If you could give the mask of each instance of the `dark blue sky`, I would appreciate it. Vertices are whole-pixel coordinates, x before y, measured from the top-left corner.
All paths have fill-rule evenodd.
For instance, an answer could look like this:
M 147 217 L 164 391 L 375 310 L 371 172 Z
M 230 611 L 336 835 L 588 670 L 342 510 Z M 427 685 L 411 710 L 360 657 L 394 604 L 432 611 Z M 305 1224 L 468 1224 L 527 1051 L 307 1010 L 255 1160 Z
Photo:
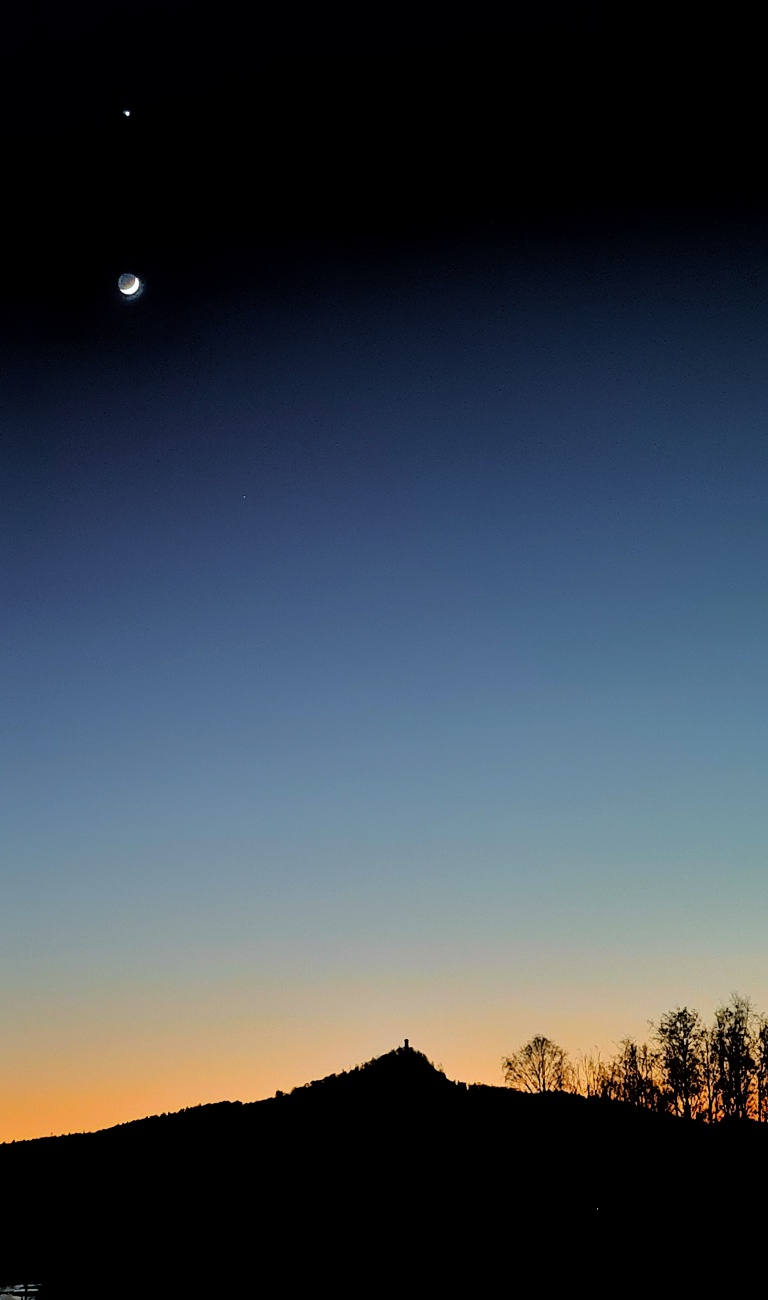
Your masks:
M 344 88 L 366 82 L 360 60 L 326 99 L 303 88 L 305 173 L 297 181 L 285 120 L 264 163 L 252 116 L 219 138 L 232 107 L 197 92 L 201 140 L 171 94 L 143 88 L 129 122 L 103 94 L 90 127 L 17 135 L 17 158 L 73 153 L 77 185 L 48 233 L 21 241 L 3 323 L 3 899 L 10 1136 L 286 1086 L 384 1050 L 405 1033 L 458 1074 L 497 1082 L 498 1057 L 531 1032 L 550 1032 L 572 1050 L 635 1032 L 676 1001 L 708 1005 L 735 986 L 768 1000 L 763 951 L 765 888 L 766 240 L 758 209 L 720 189 L 697 201 L 673 186 L 674 149 L 660 159 L 648 202 L 626 188 L 650 149 L 634 104 L 635 148 L 616 162 L 621 201 L 606 202 L 605 148 L 579 154 L 565 91 L 512 158 L 501 122 L 450 171 L 452 134 L 428 113 L 392 125 L 380 101 L 356 137 Z M 29 193 L 17 171 L 18 220 L 54 197 L 42 179 Z M 122 269 L 142 275 L 147 289 L 136 303 L 120 302 L 114 282 Z M 326 155 L 313 103 L 349 134 Z M 92 168 L 108 146 L 122 159 L 116 174 Z M 243 204 L 256 170 L 265 216 Z M 566 170 L 547 170 L 554 137 Z M 399 71 L 413 94 L 412 58 Z M 461 118 L 450 96 L 442 119 Z M 563 202 L 565 178 L 581 179 Z

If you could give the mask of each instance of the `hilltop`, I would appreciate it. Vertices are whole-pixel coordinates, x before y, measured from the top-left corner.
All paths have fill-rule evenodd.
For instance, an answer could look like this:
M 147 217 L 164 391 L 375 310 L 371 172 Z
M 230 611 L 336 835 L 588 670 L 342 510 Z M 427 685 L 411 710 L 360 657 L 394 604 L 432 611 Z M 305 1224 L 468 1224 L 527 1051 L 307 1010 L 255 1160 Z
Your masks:
M 448 1080 L 421 1052 L 404 1046 L 355 1068 L 255 1103 L 222 1102 L 140 1120 L 98 1132 L 0 1146 L 0 1181 L 7 1194 L 0 1281 L 15 1274 L 49 1278 L 48 1296 L 66 1296 L 68 1286 L 108 1275 L 111 1300 L 134 1293 L 138 1275 L 178 1289 L 217 1284 L 248 1294 L 262 1272 L 289 1269 L 295 1284 L 331 1278 L 339 1269 L 397 1273 L 398 1262 L 407 1257 L 412 1274 L 426 1281 L 485 1275 L 495 1285 L 520 1250 L 546 1246 L 551 1239 L 600 1252 L 602 1258 L 631 1249 L 639 1238 L 660 1240 L 701 1216 L 698 1198 L 706 1188 L 706 1211 L 724 1229 L 737 1218 L 744 1231 L 747 1196 L 739 1196 L 768 1153 L 768 1135 L 756 1124 L 713 1127 L 567 1094 L 534 1095 Z

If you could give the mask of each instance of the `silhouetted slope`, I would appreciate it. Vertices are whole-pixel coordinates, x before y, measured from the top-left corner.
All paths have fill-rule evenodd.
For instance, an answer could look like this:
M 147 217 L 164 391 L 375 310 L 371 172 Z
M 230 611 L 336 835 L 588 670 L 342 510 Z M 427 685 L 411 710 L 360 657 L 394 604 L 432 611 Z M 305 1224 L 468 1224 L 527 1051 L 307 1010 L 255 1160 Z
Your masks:
M 97 1133 L 0 1146 L 0 1182 L 6 1197 L 1 1275 L 45 1276 L 50 1297 L 67 1295 L 67 1286 L 107 1278 L 110 1297 L 134 1294 L 139 1278 L 180 1289 L 214 1283 L 249 1293 L 264 1273 L 290 1276 L 292 1287 L 344 1277 L 396 1276 L 400 1266 L 425 1283 L 496 1283 L 531 1250 L 546 1251 L 549 1269 L 570 1266 L 574 1251 L 605 1262 L 637 1251 L 640 1241 L 654 1241 L 658 1251 L 681 1233 L 700 1235 L 702 1222 L 716 1221 L 720 1233 L 748 1231 L 764 1214 L 763 1195 L 751 1190 L 768 1151 L 768 1135 L 756 1124 L 708 1127 L 621 1105 L 560 1094 L 540 1096 L 450 1082 L 419 1053 L 399 1049 L 358 1068 L 255 1104 L 221 1103 L 130 1123 Z

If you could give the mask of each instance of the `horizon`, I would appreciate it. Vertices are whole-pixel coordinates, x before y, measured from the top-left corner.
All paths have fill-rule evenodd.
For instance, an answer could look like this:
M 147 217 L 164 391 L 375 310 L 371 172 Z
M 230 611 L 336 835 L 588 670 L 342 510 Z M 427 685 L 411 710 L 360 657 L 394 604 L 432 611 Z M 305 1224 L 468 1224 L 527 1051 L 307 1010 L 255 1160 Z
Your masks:
M 287 1095 L 312 1083 L 358 1070 L 385 1056 L 394 1055 L 404 1047 L 417 1055 L 424 1056 L 431 1066 L 452 1081 L 474 1086 L 490 1086 L 502 1089 L 515 1088 L 515 1084 L 505 1077 L 505 1058 L 524 1046 L 522 1040 L 501 1057 L 499 1069 L 500 1079 L 476 1078 L 452 1072 L 443 1062 L 405 1038 L 404 1042 L 358 1059 L 354 1062 L 325 1069 L 320 1073 L 312 1074 L 285 1087 L 277 1087 L 259 1096 L 208 1096 L 196 1101 L 182 1100 L 151 1110 L 111 1119 L 82 1128 L 73 1128 L 45 1133 L 17 1133 L 12 1137 L 0 1137 L 0 1144 L 93 1132 L 198 1107 L 232 1102 L 250 1104 Z M 621 1048 L 628 1042 L 654 1049 L 655 1043 L 654 1031 L 665 1013 L 661 1013 L 657 1020 L 644 1022 L 644 1032 L 636 1035 L 624 1033 L 607 1047 L 598 1043 L 572 1049 L 544 1034 L 544 1040 L 564 1052 L 568 1067 L 577 1068 L 583 1059 L 590 1056 L 607 1068 L 619 1057 Z M 744 1002 L 754 1023 L 751 1032 L 768 1020 L 768 1015 L 748 996 L 734 991 L 727 1001 L 729 1005 L 736 999 Z M 565 1087 L 565 1092 L 585 1096 L 584 1080 L 573 1078 Z M 91 1114 L 94 1097 L 90 1094 L 86 1098 L 87 1113 Z M 700 1017 L 703 1027 L 715 1022 L 704 1016 Z M 726 999 L 721 999 L 717 1007 L 725 1009 Z M 522 1091 L 538 1091 L 526 1084 Z M 675 1008 L 667 1007 L 666 1012 L 680 1009 L 680 1003 Z M 700 1015 L 699 1008 L 686 1008 Z M 528 1041 L 542 1035 L 530 1034 Z

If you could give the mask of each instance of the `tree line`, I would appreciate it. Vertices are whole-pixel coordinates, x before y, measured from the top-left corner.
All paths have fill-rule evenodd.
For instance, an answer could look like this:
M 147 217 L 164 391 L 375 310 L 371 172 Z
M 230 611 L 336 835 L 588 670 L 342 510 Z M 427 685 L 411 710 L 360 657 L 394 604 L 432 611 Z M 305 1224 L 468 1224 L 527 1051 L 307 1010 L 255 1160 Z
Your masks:
M 631 1038 L 622 1039 L 614 1056 L 605 1061 L 598 1049 L 572 1058 L 550 1039 L 539 1034 L 502 1062 L 505 1080 L 511 1088 L 533 1092 L 566 1091 L 588 1097 L 610 1098 L 651 1110 L 714 1123 L 729 1118 L 768 1121 L 768 1017 L 756 1010 L 749 998 L 733 993 L 729 1002 L 718 1007 L 710 1024 L 706 1024 L 697 1010 L 679 1006 L 663 1015 L 657 1023 L 649 1020 L 649 1041 L 640 1044 Z

